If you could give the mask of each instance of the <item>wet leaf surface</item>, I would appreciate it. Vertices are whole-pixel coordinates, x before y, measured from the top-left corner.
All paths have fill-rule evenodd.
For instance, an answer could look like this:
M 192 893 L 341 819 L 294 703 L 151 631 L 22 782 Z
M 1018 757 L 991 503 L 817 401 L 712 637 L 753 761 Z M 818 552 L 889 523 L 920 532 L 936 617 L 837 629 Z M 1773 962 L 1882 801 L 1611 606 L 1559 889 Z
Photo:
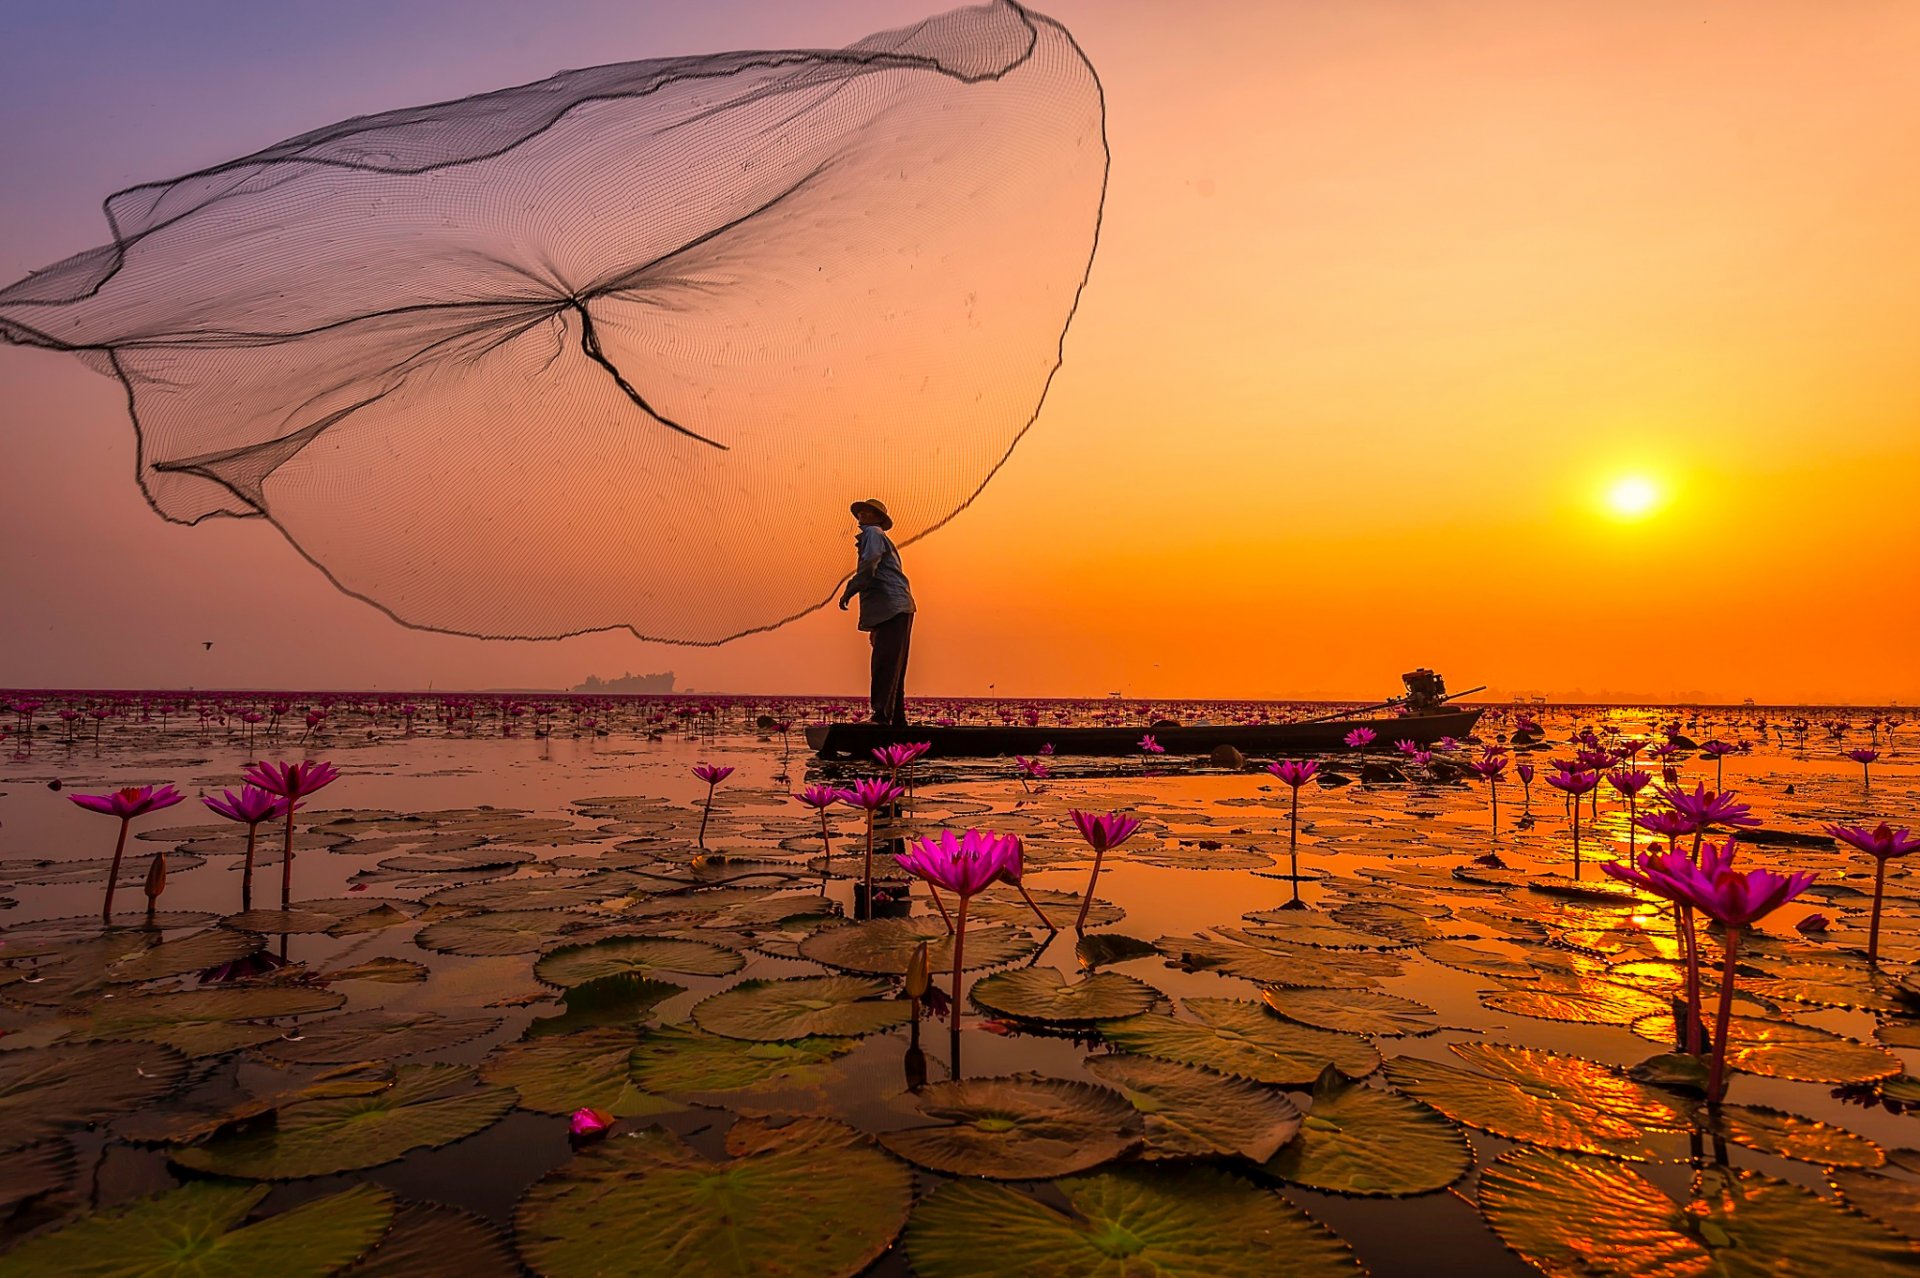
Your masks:
M 1040 1179 L 1085 1170 L 1117 1157 L 1139 1145 L 1143 1137 L 1142 1118 L 1124 1096 L 1104 1087 L 1031 1075 L 965 1080 L 930 1085 L 915 1096 L 920 1112 L 933 1123 L 882 1133 L 881 1142 L 891 1152 L 923 1167 L 951 1174 L 1007 1180 Z

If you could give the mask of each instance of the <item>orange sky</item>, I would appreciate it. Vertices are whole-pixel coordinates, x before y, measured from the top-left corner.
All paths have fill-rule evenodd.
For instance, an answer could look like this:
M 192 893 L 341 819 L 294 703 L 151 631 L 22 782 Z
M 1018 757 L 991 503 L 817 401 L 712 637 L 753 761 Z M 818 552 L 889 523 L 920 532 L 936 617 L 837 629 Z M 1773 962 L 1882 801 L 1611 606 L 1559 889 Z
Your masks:
M 1501 693 L 1875 701 L 1920 699 L 1920 586 L 1909 516 L 1920 479 L 1920 394 L 1911 352 L 1919 323 L 1920 8 L 1904 3 L 1352 3 L 1066 3 L 1044 8 L 1071 27 L 1104 80 L 1113 163 L 1100 253 L 1042 419 L 975 507 L 905 554 L 920 602 L 912 689 L 929 694 L 1260 696 L 1385 693 L 1416 663 Z M 132 481 L 133 442 L 117 387 L 65 356 L 0 347 L 0 685 L 566 686 L 587 675 L 670 668 L 701 690 L 853 691 L 862 685 L 865 645 L 838 611 L 716 650 L 675 649 L 608 634 L 552 643 L 492 643 L 410 632 L 333 590 L 263 523 L 169 527 L 147 510 Z M 0 143 L 0 271 L 10 279 L 100 239 L 97 198 L 115 188 L 232 156 L 336 117 L 533 79 L 564 65 L 728 47 L 839 44 L 917 15 L 921 7 L 875 0 L 808 8 L 737 2 L 662 18 L 625 6 L 557 5 L 516 33 L 483 22 L 394 34 L 373 11 L 341 18 L 327 42 L 264 41 L 252 59 L 207 44 L 186 7 L 168 65 L 137 68 L 138 28 L 107 42 L 0 40 L 9 119 L 32 91 L 34 123 Z M 1652 479 L 1663 500 L 1634 522 L 1610 514 L 1602 493 L 1628 474 Z

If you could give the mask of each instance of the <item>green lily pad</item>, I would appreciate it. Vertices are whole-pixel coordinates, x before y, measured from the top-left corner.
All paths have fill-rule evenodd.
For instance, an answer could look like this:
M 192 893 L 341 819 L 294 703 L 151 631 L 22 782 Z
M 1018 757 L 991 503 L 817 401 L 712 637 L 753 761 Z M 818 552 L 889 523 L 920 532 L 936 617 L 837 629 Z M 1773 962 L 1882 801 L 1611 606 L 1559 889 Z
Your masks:
M 1675 1275 L 1726 1275 L 1732 1278 L 1908 1272 L 1920 1268 L 1920 1252 L 1893 1231 L 1796 1186 L 1751 1172 L 1705 1174 L 1698 1179 L 1691 1202 L 1680 1204 L 1630 1166 L 1594 1157 L 1527 1149 L 1509 1152 L 1481 1173 L 1478 1201 L 1489 1223 L 1508 1246 L 1549 1275 L 1616 1273 Z
M 166 941 L 144 930 L 124 930 L 58 946 L 47 953 L 46 960 L 33 968 L 17 967 L 0 971 L 0 988 L 9 1000 L 38 1005 L 60 1004 L 114 985 L 143 982 L 184 975 L 247 957 L 265 947 L 260 935 L 215 928 Z
M 267 1193 L 268 1187 L 195 1182 L 168 1192 L 89 1214 L 57 1230 L 28 1239 L 3 1258 L 8 1278 L 237 1278 L 269 1273 L 278 1278 L 326 1278 L 354 1260 L 374 1245 L 393 1217 L 393 1198 L 386 1190 L 366 1183 L 310 1201 L 249 1225 L 245 1219 Z
M 73 1127 L 86 1125 L 126 1113 L 172 1092 L 187 1075 L 187 1059 L 166 1046 L 139 1042 L 100 1042 L 0 1052 L 0 1151 L 15 1149 Z
M 1885 1154 L 1874 1142 L 1840 1127 L 1769 1108 L 1724 1105 L 1716 1109 L 1702 1108 L 1697 1117 L 1703 1130 L 1743 1146 L 1769 1154 L 1828 1167 L 1851 1168 L 1873 1168 L 1885 1165 Z
M 797 1119 L 781 1127 L 741 1119 L 727 1135 L 728 1161 L 712 1162 L 660 1128 L 611 1138 L 585 1149 L 527 1191 L 516 1212 L 516 1237 L 523 1260 L 542 1278 L 565 1278 L 658 1272 L 667 1257 L 675 1278 L 754 1278 L 775 1274 L 852 1278 L 885 1252 L 906 1219 L 912 1196 L 910 1172 L 851 1130 L 827 1119 Z
M 291 1103 L 278 1110 L 274 1125 L 225 1132 L 203 1144 L 173 1150 L 173 1162 L 196 1171 L 245 1179 L 294 1179 L 382 1165 L 415 1149 L 445 1146 L 490 1126 L 515 1105 L 515 1095 L 511 1088 L 475 1085 L 472 1067 L 443 1064 L 399 1065 L 392 1086 L 378 1093 Z
M 1151 1056 L 1118 1054 L 1089 1057 L 1084 1066 L 1102 1083 L 1120 1092 L 1142 1116 L 1146 1141 L 1145 1156 L 1150 1158 L 1227 1155 L 1263 1162 L 1294 1137 L 1301 1123 L 1301 1113 L 1283 1093 L 1263 1085 Z
M 504 910 L 439 920 L 422 928 L 415 938 L 416 945 L 436 952 L 475 957 L 529 953 L 543 948 L 559 937 L 588 925 L 590 920 L 579 915 L 555 911 L 531 910 Z
M 738 953 L 701 941 L 670 938 L 625 936 L 609 938 L 588 944 L 562 947 L 544 954 L 535 964 L 534 975 L 545 984 L 567 988 L 617 974 L 665 971 L 711 977 L 727 976 L 742 969 L 744 961 Z
M 1168 1015 L 1148 1014 L 1104 1023 L 1099 1027 L 1107 1043 L 1121 1050 L 1167 1059 L 1261 1082 L 1284 1086 L 1302 1086 L 1314 1080 L 1329 1063 L 1353 1078 L 1369 1074 L 1381 1064 L 1379 1055 L 1364 1038 L 1304 1026 L 1278 1017 L 1252 1001 L 1213 998 L 1189 998 L 1183 1004 L 1196 1021 L 1183 1021 Z
M 123 997 L 98 1003 L 70 1038 L 125 1039 L 163 1043 L 190 1056 L 214 1055 L 279 1039 L 286 1031 L 284 1027 L 248 1024 L 252 1020 L 315 1014 L 335 1010 L 345 1002 L 345 997 L 332 991 L 294 986 L 231 986 Z
M 307 909 L 276 909 L 262 908 L 231 915 L 221 920 L 221 926 L 241 931 L 279 935 L 325 932 L 342 922 L 338 915 Z
M 505 1235 L 493 1225 L 473 1214 L 440 1204 L 415 1203 L 403 1205 L 394 1217 L 393 1225 L 376 1247 L 343 1273 L 341 1278 L 417 1278 L 428 1273 L 456 1274 L 463 1278 L 519 1278 L 524 1273 Z
M 392 1072 L 383 1065 L 363 1064 L 324 1071 L 310 1079 L 300 1080 L 283 1074 L 278 1082 L 269 1081 L 241 1098 L 212 1101 L 200 1097 L 181 1103 L 178 1108 L 145 1108 L 115 1122 L 114 1135 L 136 1143 L 178 1145 L 195 1144 L 236 1125 L 269 1119 L 286 1105 L 309 1100 L 368 1095 L 386 1090 L 393 1082 Z
M 422 964 L 389 956 L 377 956 L 361 963 L 322 972 L 318 979 L 328 982 L 355 981 L 370 981 L 387 984 L 408 984 L 424 982 L 428 977 L 428 969 Z
M 1449 1045 L 1457 1061 L 1400 1056 L 1386 1063 L 1386 1076 L 1393 1084 L 1456 1121 L 1517 1142 L 1638 1160 L 1659 1157 L 1649 1137 L 1689 1130 L 1692 1124 L 1681 1103 L 1608 1067 L 1579 1057 L 1498 1044 L 1475 1042 Z
M 953 939 L 939 918 L 922 916 L 904 919 L 881 919 L 821 929 L 805 939 L 799 947 L 802 956 L 825 966 L 864 974 L 902 976 L 920 943 L 928 943 L 930 971 L 953 971 Z M 964 950 L 965 970 L 1004 966 L 1029 957 L 1038 944 L 1025 930 L 1007 927 L 975 928 L 969 923 Z
M 1161 937 L 1154 943 L 1163 955 L 1194 970 L 1213 970 L 1265 985 L 1334 988 L 1376 987 L 1379 978 L 1400 975 L 1403 965 L 1391 956 L 1361 951 L 1334 951 L 1270 940 L 1257 945 L 1234 937 L 1249 937 L 1252 933 L 1222 929 L 1222 938 L 1200 934 L 1183 937 Z
M 564 1011 L 558 1016 L 539 1018 L 531 1023 L 525 1033 L 528 1038 L 571 1033 L 585 1028 L 608 1027 L 638 1030 L 656 1005 L 685 991 L 684 987 L 632 973 L 624 973 L 591 980 L 568 988 L 563 995 Z
M 1277 1014 L 1289 1020 L 1319 1028 L 1353 1034 L 1407 1036 L 1429 1035 L 1441 1028 L 1432 1009 L 1413 1000 L 1376 991 L 1360 989 L 1332 990 L 1312 988 L 1269 988 L 1262 991 L 1262 1001 Z
M 1910 1239 L 1920 1239 L 1920 1183 L 1862 1171 L 1840 1170 L 1831 1175 L 1831 1182 L 1845 1202 L 1862 1213 L 1894 1229 Z
M 627 1066 L 636 1041 L 633 1032 L 603 1028 L 516 1042 L 499 1047 L 479 1065 L 479 1076 L 486 1082 L 515 1089 L 520 1108 L 563 1116 L 582 1108 L 596 1108 L 625 1118 L 677 1111 L 683 1107 L 635 1088 Z
M 885 997 L 893 993 L 890 981 L 853 975 L 746 981 L 699 1003 L 692 1010 L 693 1020 L 704 1030 L 727 1037 L 763 1041 L 780 1041 L 819 1036 L 857 1037 L 885 1029 L 909 1019 L 909 1003 Z
M 1882 1048 L 1814 1027 L 1782 1019 L 1734 1016 L 1729 1021 L 1727 1062 L 1730 1069 L 1759 1076 L 1838 1084 L 1872 1082 L 1900 1074 L 1901 1060 Z M 1642 1037 L 1667 1045 L 1673 1042 L 1673 1017 L 1669 1010 L 1634 1022 L 1631 1028 Z
M 1215 1168 L 1201 1166 L 1119 1168 L 1099 1175 L 1063 1179 L 1054 1186 L 1067 1201 L 1064 1211 L 1000 1185 L 968 1181 L 946 1182 L 915 1207 L 904 1245 L 914 1273 L 923 1278 L 1102 1278 L 1141 1275 L 1168 1278 L 1353 1278 L 1361 1272 L 1349 1248 L 1338 1237 L 1276 1194 Z
M 1457 1128 L 1433 1108 L 1392 1091 L 1369 1087 L 1330 1068 L 1315 1082 L 1310 1109 L 1302 1121 L 1298 1136 L 1265 1163 L 1265 1172 L 1285 1181 L 1323 1191 L 1363 1196 L 1402 1197 L 1438 1191 L 1458 1181 L 1473 1165 L 1473 1150 Z
M 998 973 L 975 982 L 970 993 L 975 1004 L 988 1012 L 1020 1019 L 1070 1024 L 1121 1018 L 1145 1012 L 1160 998 L 1159 991 L 1141 981 L 1119 973 L 1093 973 L 1069 984 L 1059 969 L 1031 966 Z
M 298 1063 L 339 1063 L 367 1060 L 387 1060 L 449 1047 L 496 1031 L 502 1023 L 498 1018 L 483 1016 L 443 1016 L 433 1012 L 372 1009 L 337 1016 L 298 1027 L 297 1036 L 284 1036 L 258 1049 L 280 1061 Z
M 969 906 L 969 932 L 976 921 L 1007 924 L 1017 927 L 1039 927 L 1032 908 L 1018 892 L 1004 886 L 994 886 L 974 897 Z M 1078 918 L 1082 896 L 1077 892 L 1029 887 L 1028 893 L 1055 927 L 1066 927 Z M 1126 918 L 1126 912 L 1111 902 L 1096 898 L 1088 912 L 1085 927 L 1107 927 Z
M 1075 954 L 1081 968 L 1093 970 L 1137 959 L 1157 956 L 1158 952 L 1151 943 L 1128 936 L 1111 933 L 1084 934 L 1076 941 Z
M 958 1080 L 926 1086 L 915 1097 L 921 1112 L 936 1121 L 932 1125 L 888 1131 L 879 1138 L 888 1150 L 919 1165 L 951 1174 L 1011 1180 L 1040 1179 L 1083 1170 L 1118 1157 L 1142 1142 L 1142 1118 L 1125 1098 L 1107 1088 L 1024 1073 L 1008 1077 Z
M 414 919 L 407 911 L 391 904 L 382 904 L 340 920 L 325 930 L 328 936 L 338 938 L 359 935 L 409 923 Z
M 4 1221 L 17 1205 L 60 1190 L 72 1181 L 75 1168 L 75 1158 L 71 1144 L 63 1139 L 50 1139 L 7 1153 L 0 1161 L 0 1221 Z
M 808 1037 L 782 1042 L 755 1042 L 718 1036 L 679 1026 L 665 1026 L 648 1032 L 630 1054 L 629 1067 L 633 1081 L 649 1091 L 670 1094 L 728 1093 L 758 1088 L 807 1086 L 824 1081 L 830 1074 L 827 1063 L 853 1049 L 858 1039 L 841 1037 Z

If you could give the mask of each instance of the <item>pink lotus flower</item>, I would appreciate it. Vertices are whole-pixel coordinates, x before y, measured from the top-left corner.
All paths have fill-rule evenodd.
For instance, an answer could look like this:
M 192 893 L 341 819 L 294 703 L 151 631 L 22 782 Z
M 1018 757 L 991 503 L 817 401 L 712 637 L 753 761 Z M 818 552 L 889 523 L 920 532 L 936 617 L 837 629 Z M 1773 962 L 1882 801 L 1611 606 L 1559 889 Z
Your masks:
M 1633 823 L 1640 828 L 1668 840 L 1670 844 L 1680 836 L 1697 833 L 1700 828 L 1693 819 L 1681 813 L 1672 811 L 1656 811 L 1637 816 Z
M 1292 896 L 1283 908 L 1292 909 L 1309 909 L 1300 897 L 1297 848 L 1299 793 L 1302 786 L 1317 774 L 1318 768 L 1317 760 L 1288 760 L 1268 764 L 1267 771 L 1290 787 L 1291 797 L 1289 828 L 1289 853 Z
M 116 817 L 120 820 L 120 827 L 105 892 L 102 916 L 103 922 L 110 922 L 112 903 L 130 822 L 135 817 L 176 805 L 184 798 L 170 785 L 128 787 L 103 795 L 70 795 L 70 801 L 87 810 Z
M 959 1022 L 964 941 L 968 907 L 971 897 L 996 882 L 1006 882 L 1016 887 L 1040 913 L 1021 883 L 1023 852 L 1019 838 L 971 828 L 957 839 L 951 830 L 943 830 L 937 839 L 916 839 L 908 853 L 895 857 L 901 867 L 932 885 L 945 886 L 958 897 L 957 921 L 950 923 L 954 933 L 954 962 L 952 995 L 956 1030 Z M 1041 913 L 1040 918 L 1051 930 L 1052 926 Z
M 1139 748 L 1146 753 L 1156 755 L 1165 753 L 1164 747 L 1160 745 L 1152 734 L 1147 734 L 1142 737 L 1139 743 Z
M 1693 820 L 1702 832 L 1717 827 L 1748 827 L 1761 825 L 1760 819 L 1751 816 L 1749 805 L 1735 801 L 1734 792 L 1708 792 L 1702 783 L 1691 793 L 1675 788 L 1662 790 L 1659 797 L 1675 811 Z
M 1548 784 L 1573 796 L 1583 795 L 1597 787 L 1599 778 L 1596 772 L 1583 770 L 1557 772 L 1547 778 Z
M 1868 960 L 1870 965 L 1877 965 L 1877 949 L 1882 910 L 1886 866 L 1888 860 L 1903 857 L 1920 849 L 1920 838 L 1911 837 L 1907 828 L 1893 829 L 1887 822 L 1882 822 L 1872 830 L 1861 827 L 1830 825 L 1824 827 L 1828 834 L 1874 857 L 1876 862 L 1875 887 L 1870 922 Z
M 830 874 L 832 848 L 826 810 L 845 799 L 845 792 L 829 786 L 815 785 L 792 797 L 817 811 L 820 821 L 824 860 L 823 875 Z
M 1857 748 L 1845 752 L 1847 757 L 1861 764 L 1863 771 L 1863 784 L 1869 791 L 1871 786 L 1870 765 L 1879 758 L 1879 753 L 1876 749 L 1868 748 Z
M 1296 790 L 1314 777 L 1318 771 L 1318 763 L 1312 760 L 1288 760 L 1269 764 L 1266 770 L 1281 781 Z
M 1344 740 L 1347 746 L 1357 750 L 1362 749 L 1376 740 L 1377 735 L 1375 731 L 1366 727 L 1357 727 L 1345 735 Z
M 604 1137 L 616 1120 L 612 1114 L 595 1108 L 583 1107 L 573 1112 L 569 1120 L 569 1139 L 576 1144 Z
M 696 844 L 705 851 L 704 837 L 708 826 L 715 789 L 719 782 L 732 775 L 734 769 L 730 766 L 699 764 L 692 769 L 695 777 L 707 783 L 708 788 L 703 806 L 701 823 Z
M 1139 829 L 1140 821 L 1129 815 L 1113 812 L 1097 814 L 1074 809 L 1070 811 L 1070 816 L 1082 836 L 1095 851 L 1095 862 L 1076 925 L 1076 932 L 1083 932 L 1094 894 L 1105 853 L 1130 838 Z
M 250 784 L 285 799 L 284 817 L 282 909 L 289 908 L 291 903 L 290 887 L 293 859 L 294 815 L 302 799 L 337 780 L 340 772 L 327 761 L 304 760 L 297 763 L 255 763 L 246 771 L 244 779 Z
M 871 755 L 878 763 L 892 771 L 896 771 L 907 766 L 931 748 L 931 743 L 919 743 L 913 744 L 898 743 L 872 749 Z
M 1409 739 L 1395 740 L 1395 749 L 1404 755 L 1411 755 L 1419 751 L 1420 747 L 1417 742 Z
M 231 790 L 224 791 L 223 797 L 201 796 L 202 803 L 218 815 L 246 824 L 248 836 L 243 870 L 242 891 L 242 910 L 251 909 L 251 881 L 258 827 L 261 822 L 285 815 L 289 800 L 256 786 L 247 785 L 237 794 Z
M 877 812 L 894 804 L 905 794 L 904 787 L 890 780 L 863 778 L 840 792 L 842 803 L 864 810 L 866 814 L 865 839 L 864 881 L 867 917 L 872 917 L 874 904 L 872 877 L 872 863 L 876 816 Z

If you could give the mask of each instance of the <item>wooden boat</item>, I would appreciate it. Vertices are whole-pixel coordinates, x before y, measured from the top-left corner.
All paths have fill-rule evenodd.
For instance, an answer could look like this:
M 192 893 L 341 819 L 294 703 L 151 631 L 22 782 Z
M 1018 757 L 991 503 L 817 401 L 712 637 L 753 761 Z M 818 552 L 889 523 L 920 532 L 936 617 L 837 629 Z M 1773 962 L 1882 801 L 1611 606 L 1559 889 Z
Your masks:
M 806 727 L 807 745 L 823 758 L 866 758 L 873 749 L 899 743 L 928 742 L 928 757 L 1034 756 L 1049 744 L 1058 756 L 1113 756 L 1141 754 L 1140 739 L 1149 733 L 1169 755 L 1206 755 L 1225 744 L 1251 757 L 1346 751 L 1345 737 L 1357 728 L 1370 728 L 1376 735 L 1375 749 L 1391 751 L 1395 742 L 1409 739 L 1426 746 L 1444 737 L 1465 738 L 1471 734 L 1483 709 L 1442 707 L 1426 712 L 1389 717 L 1347 718 L 1285 724 L 1199 724 L 1156 728 L 1140 725 L 1111 727 L 931 726 L 890 727 L 868 723 L 819 724 Z

